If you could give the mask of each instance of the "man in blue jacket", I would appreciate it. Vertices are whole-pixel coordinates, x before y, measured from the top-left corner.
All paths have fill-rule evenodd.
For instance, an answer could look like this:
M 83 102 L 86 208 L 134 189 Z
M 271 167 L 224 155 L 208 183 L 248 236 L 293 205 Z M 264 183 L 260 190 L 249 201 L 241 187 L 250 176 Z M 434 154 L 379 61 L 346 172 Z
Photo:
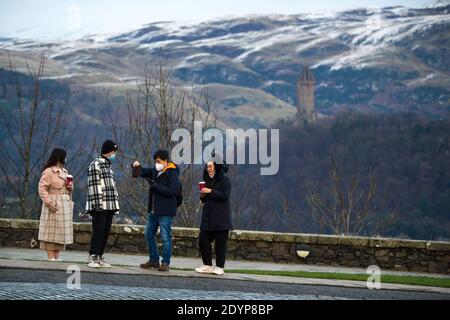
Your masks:
M 154 154 L 155 168 L 142 168 L 138 160 L 133 163 L 133 167 L 140 169 L 140 177 L 144 178 L 149 182 L 148 217 L 145 233 L 145 238 L 148 244 L 149 252 L 149 261 L 140 265 L 143 269 L 154 268 L 160 271 L 169 271 L 170 262 L 172 247 L 172 238 L 171 225 L 180 201 L 181 184 L 179 177 L 179 169 L 174 163 L 169 161 L 169 153 L 165 150 L 159 150 Z M 160 265 L 160 258 L 155 236 L 159 225 L 162 244 L 162 260 Z

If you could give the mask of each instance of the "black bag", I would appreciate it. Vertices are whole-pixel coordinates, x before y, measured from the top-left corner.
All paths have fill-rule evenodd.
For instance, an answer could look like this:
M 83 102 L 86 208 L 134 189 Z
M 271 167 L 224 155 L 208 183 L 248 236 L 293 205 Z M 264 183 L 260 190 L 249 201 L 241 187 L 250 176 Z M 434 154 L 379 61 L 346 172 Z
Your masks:
M 137 167 L 132 166 L 132 177 L 135 178 L 140 177 L 141 173 L 141 166 Z

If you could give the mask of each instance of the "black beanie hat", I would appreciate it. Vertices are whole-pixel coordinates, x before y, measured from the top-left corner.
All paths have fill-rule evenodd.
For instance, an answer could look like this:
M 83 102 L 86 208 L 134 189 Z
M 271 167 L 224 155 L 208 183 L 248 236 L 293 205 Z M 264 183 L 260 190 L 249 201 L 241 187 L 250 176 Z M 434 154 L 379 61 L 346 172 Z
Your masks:
M 106 140 L 102 145 L 101 154 L 105 154 L 109 153 L 113 151 L 116 151 L 118 147 L 117 147 L 116 143 L 110 140 Z

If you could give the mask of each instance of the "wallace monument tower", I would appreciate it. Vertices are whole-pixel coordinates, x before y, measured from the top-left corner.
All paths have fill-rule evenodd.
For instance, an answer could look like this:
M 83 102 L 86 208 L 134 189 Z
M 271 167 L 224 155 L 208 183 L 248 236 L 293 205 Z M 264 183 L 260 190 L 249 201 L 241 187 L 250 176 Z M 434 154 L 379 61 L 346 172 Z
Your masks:
M 308 66 L 304 66 L 301 74 L 297 82 L 297 124 L 302 124 L 306 122 L 311 122 L 317 120 L 317 114 L 315 110 L 315 99 L 314 95 L 315 87 L 315 79 L 312 72 Z

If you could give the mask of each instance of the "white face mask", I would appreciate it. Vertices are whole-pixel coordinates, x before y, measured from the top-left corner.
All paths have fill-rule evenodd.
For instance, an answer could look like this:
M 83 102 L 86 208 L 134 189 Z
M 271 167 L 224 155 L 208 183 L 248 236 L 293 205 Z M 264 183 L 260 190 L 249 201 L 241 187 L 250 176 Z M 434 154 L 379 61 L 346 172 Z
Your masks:
M 155 166 L 156 170 L 159 172 L 163 170 L 164 169 L 164 165 L 159 163 L 156 163 Z

